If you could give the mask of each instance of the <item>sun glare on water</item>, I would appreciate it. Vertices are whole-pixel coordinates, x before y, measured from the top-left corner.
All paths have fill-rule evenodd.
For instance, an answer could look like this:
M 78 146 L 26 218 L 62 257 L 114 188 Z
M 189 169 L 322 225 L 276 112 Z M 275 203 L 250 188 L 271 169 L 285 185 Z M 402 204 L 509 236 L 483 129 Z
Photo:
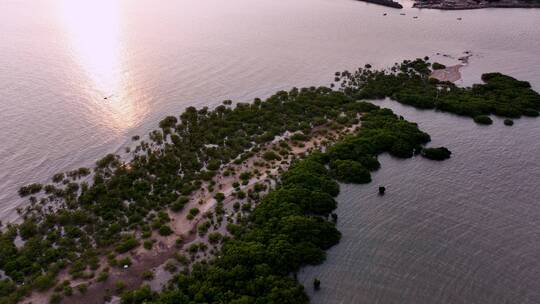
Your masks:
M 137 122 L 139 112 L 134 105 L 136 96 L 130 96 L 128 89 L 131 85 L 131 81 L 122 57 L 125 52 L 125 47 L 122 42 L 121 36 L 122 32 L 121 24 L 122 20 L 121 3 L 114 0 L 63 0 L 58 2 L 60 15 L 67 35 L 70 50 L 75 60 L 82 70 L 88 81 L 86 92 L 96 104 L 102 124 L 106 125 L 117 131 L 125 130 L 131 127 Z

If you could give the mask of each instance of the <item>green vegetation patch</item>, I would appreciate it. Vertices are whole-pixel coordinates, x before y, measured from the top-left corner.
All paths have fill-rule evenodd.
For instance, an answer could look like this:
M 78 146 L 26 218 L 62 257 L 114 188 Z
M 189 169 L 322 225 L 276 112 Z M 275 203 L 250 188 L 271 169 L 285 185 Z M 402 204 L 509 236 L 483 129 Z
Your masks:
M 389 97 L 401 103 L 419 108 L 434 109 L 474 118 L 478 116 L 494 114 L 499 116 L 511 118 L 518 118 L 522 116 L 538 116 L 540 109 L 540 95 L 532 89 L 530 83 L 499 73 L 487 73 L 482 75 L 483 84 L 476 84 L 471 87 L 461 88 L 450 82 L 440 82 L 435 79 L 430 79 L 431 69 L 427 58 L 410 61 L 406 60 L 400 64 L 395 64 L 390 70 L 373 70 L 369 68 L 361 68 L 352 73 L 347 71 L 336 74 L 336 81 L 340 83 L 340 89 L 349 96 L 360 99 L 368 99 Z M 438 64 L 432 64 L 433 69 L 440 68 Z
M 444 160 L 450 158 L 452 152 L 445 147 L 439 147 L 437 148 L 424 148 L 422 151 L 422 156 L 432 160 Z
M 435 70 L 439 70 L 447 68 L 446 67 L 446 66 L 437 62 L 435 62 L 432 64 L 432 68 Z
M 333 177 L 342 182 L 351 183 L 368 183 L 372 180 L 369 171 L 360 163 L 353 160 L 337 160 L 330 163 L 331 172 Z
M 264 153 L 262 157 L 267 161 L 280 160 L 281 160 L 281 158 L 278 154 L 273 151 L 267 151 L 265 152 Z
M 289 275 L 303 265 L 320 263 L 324 258 L 324 250 L 339 241 L 339 232 L 326 219 L 335 207 L 333 197 L 340 192 L 335 179 L 346 182 L 369 182 L 369 172 L 380 168 L 377 155 L 386 151 L 395 157 L 406 158 L 419 153 L 430 138 L 414 124 L 401 119 L 388 110 L 382 109 L 358 99 L 388 97 L 416 107 L 434 109 L 472 117 L 494 114 L 511 118 L 540 115 L 540 96 L 530 88 L 530 84 L 499 73 L 489 73 L 482 76 L 483 84 L 463 88 L 429 79 L 431 70 L 426 58 L 396 64 L 390 70 L 376 71 L 367 66 L 354 72 L 336 73 L 336 80 L 341 83 L 338 91 L 323 87 L 312 87 L 278 92 L 264 101 L 256 98 L 253 103 L 225 103 L 213 109 L 188 107 L 181 115 L 167 117 L 145 138 L 133 137 L 138 145 L 131 150 L 132 158 L 126 162 L 118 155 L 110 154 L 97 161 L 94 168 L 56 174 L 49 185 L 31 184 L 19 189 L 20 196 L 29 196 L 29 203 L 22 212 L 24 223 L 7 227 L 0 233 L 0 267 L 10 279 L 0 281 L 0 302 L 15 303 L 36 287 L 51 288 L 59 270 L 67 269 L 72 278 L 83 278 L 99 267 L 99 256 L 112 251 L 127 252 L 139 246 L 139 241 L 125 235 L 140 235 L 147 239 L 154 231 L 164 236 L 172 234 L 166 210 L 181 211 L 188 202 L 188 196 L 208 183 L 210 189 L 219 168 L 232 162 L 239 163 L 255 155 L 261 147 L 289 131 L 300 141 L 316 127 L 327 124 L 336 130 L 357 123 L 359 114 L 363 112 L 361 132 L 345 138 L 323 153 L 315 153 L 307 159 L 296 163 L 281 176 L 281 186 L 269 194 L 254 208 L 250 201 L 242 205 L 241 210 L 251 210 L 247 224 L 229 226 L 235 238 L 224 243 L 220 258 L 208 264 L 196 264 L 191 272 L 177 277 L 177 288 L 160 295 L 151 294 L 151 302 L 169 294 L 180 302 L 224 302 L 253 303 L 255 298 L 263 302 L 288 302 L 303 303 L 307 301 L 302 287 Z M 242 184 L 247 184 L 253 172 L 238 172 Z M 25 242 L 20 248 L 14 245 L 18 234 Z M 187 217 L 193 219 L 199 210 L 190 210 Z M 127 261 L 116 262 L 113 255 L 111 263 L 121 265 Z M 100 274 L 97 279 L 106 280 L 106 274 Z
M 400 119 L 389 110 L 370 106 L 370 111 L 362 116 L 362 128 L 359 132 L 332 146 L 326 153 L 316 152 L 304 159 L 295 162 L 281 177 L 281 186 L 271 191 L 256 205 L 247 222 L 240 224 L 228 224 L 227 229 L 235 237 L 225 242 L 217 257 L 209 263 L 195 263 L 191 272 L 178 274 L 172 282 L 171 289 L 158 294 L 145 287 L 123 294 L 122 303 L 188 303 L 192 302 L 201 303 L 308 303 L 308 298 L 299 282 L 290 275 L 305 265 L 317 265 L 325 260 L 325 250 L 339 242 L 341 235 L 333 222 L 328 220 L 336 205 L 334 198 L 340 191 L 334 176 L 349 182 L 368 182 L 370 178 L 369 168 L 375 170 L 379 167 L 376 157 L 380 153 L 391 152 L 396 141 L 410 150 L 397 153 L 398 158 L 413 156 L 413 151 L 429 141 L 429 136 L 418 129 L 417 125 Z M 200 251 L 199 244 L 193 244 L 187 249 L 192 255 Z M 211 234 L 211 244 L 220 241 L 220 234 Z
M 479 115 L 474 117 L 474 121 L 479 124 L 486 125 L 491 125 L 493 122 L 491 118 L 489 116 L 485 115 Z

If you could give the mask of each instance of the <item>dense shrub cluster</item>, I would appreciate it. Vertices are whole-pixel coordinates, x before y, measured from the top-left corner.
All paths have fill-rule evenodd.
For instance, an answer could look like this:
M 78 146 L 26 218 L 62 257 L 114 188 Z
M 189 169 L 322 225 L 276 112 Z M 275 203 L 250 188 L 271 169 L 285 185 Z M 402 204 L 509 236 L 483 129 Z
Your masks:
M 324 165 L 311 159 L 307 159 L 296 164 L 288 171 L 282 187 L 266 196 L 252 214 L 250 223 L 243 227 L 237 227 L 234 233 L 235 238 L 226 242 L 217 258 L 209 264 L 197 263 L 189 274 L 179 274 L 174 278 L 172 287 L 159 295 L 150 291 L 148 287 L 125 293 L 122 298 L 122 303 L 143 303 L 152 301 L 159 303 L 307 303 L 308 299 L 301 285 L 288 274 L 296 271 L 303 265 L 321 263 L 325 257 L 325 250 L 339 241 L 340 234 L 332 223 L 325 219 L 336 206 L 333 195 L 337 194 L 338 185 L 330 177 Z M 299 175 L 315 180 L 320 180 L 322 187 L 315 185 L 306 188 L 304 184 L 297 183 Z
M 257 99 L 251 104 L 238 103 L 233 109 L 230 100 L 213 110 L 189 107 L 180 116 L 168 116 L 159 123 L 160 129 L 150 132 L 148 141 L 141 141 L 132 151 L 132 158 L 125 163 L 118 155 L 110 154 L 99 160 L 93 170 L 84 168 L 54 175 L 51 185 L 33 184 L 20 188 L 20 196 L 30 196 L 29 205 L 22 213 L 23 223 L 6 227 L 0 234 L 0 267 L 10 279 L 0 281 L 0 302 L 14 303 L 29 292 L 32 288 L 47 289 L 55 285 L 58 272 L 67 267 L 72 278 L 90 278 L 99 265 L 99 257 L 106 251 L 121 253 L 129 252 L 141 244 L 151 244 L 134 236 L 150 237 L 153 231 L 165 236 L 173 233 L 165 208 L 178 212 L 184 208 L 191 193 L 201 188 L 203 182 L 211 181 L 223 165 L 231 162 L 240 163 L 254 154 L 253 150 L 289 130 L 297 141 L 306 140 L 313 128 L 329 122 L 342 127 L 358 123 L 358 113 L 363 113 L 361 132 L 346 138 L 323 153 L 317 153 L 298 163 L 281 176 L 281 187 L 269 194 L 255 209 L 246 226 L 231 227 L 235 238 L 225 243 L 220 258 L 209 264 L 196 264 L 191 273 L 179 275 L 174 288 L 158 296 L 145 289 L 126 295 L 125 303 L 140 303 L 141 298 L 162 303 L 213 302 L 251 303 L 256 296 L 258 303 L 292 302 L 299 303 L 308 301 L 301 287 L 290 275 L 303 265 L 319 263 L 324 259 L 324 250 L 338 241 L 339 233 L 326 218 L 336 205 L 333 198 L 340 190 L 334 179 L 358 183 L 370 182 L 370 172 L 381 167 L 375 156 L 385 151 L 396 157 L 407 158 L 422 151 L 421 145 L 429 141 L 429 136 L 419 130 L 417 126 L 371 104 L 356 99 L 391 97 L 402 103 L 422 108 L 432 108 L 472 117 L 493 114 L 510 117 L 537 116 L 540 109 L 540 97 L 529 84 L 498 73 L 483 74 L 484 84 L 464 88 L 430 79 L 430 64 L 425 60 L 418 59 L 393 66 L 389 71 L 373 71 L 369 65 L 355 72 L 336 73 L 336 80 L 341 82 L 340 92 L 322 87 L 281 91 L 264 101 Z M 264 154 L 266 159 L 278 161 L 281 157 L 277 152 Z M 244 171 L 239 177 L 246 184 L 252 173 Z M 14 245 L 17 235 L 25 242 L 19 248 Z M 193 219 L 199 212 L 195 207 L 187 216 Z
M 432 160 L 444 160 L 450 158 L 452 152 L 445 147 L 439 147 L 437 148 L 424 148 L 422 151 L 422 156 Z
M 446 67 L 446 66 L 437 62 L 435 62 L 432 64 L 432 68 L 435 70 L 445 69 Z
M 528 116 L 538 116 L 540 109 L 540 95 L 531 88 L 530 83 L 517 80 L 511 77 L 498 73 L 489 73 L 481 75 L 485 84 L 478 84 L 465 88 L 458 87 L 452 83 L 446 82 L 441 82 L 429 77 L 431 72 L 428 58 L 395 64 L 389 71 L 383 70 L 378 71 L 367 68 L 362 68 L 353 73 L 347 71 L 337 74 L 336 81 L 340 82 L 342 91 L 355 98 L 379 98 L 390 97 L 401 103 L 419 108 L 434 109 L 471 117 L 493 114 L 500 116 L 512 118 L 518 118 L 523 115 Z M 441 68 L 436 63 L 432 68 Z
M 339 187 L 332 176 L 350 182 L 370 182 L 370 171 L 380 167 L 375 157 L 382 152 L 391 152 L 396 142 L 410 150 L 402 150 L 396 155 L 407 157 L 429 140 L 429 136 L 418 129 L 415 124 L 400 119 L 389 110 L 372 108 L 362 119 L 362 127 L 359 132 L 334 145 L 325 153 L 318 152 L 293 164 L 289 170 L 282 174 L 280 187 L 267 194 L 253 211 L 247 224 L 235 228 L 234 238 L 226 242 L 217 258 L 209 263 L 195 264 L 191 272 L 177 275 L 168 289 L 159 294 L 153 292 L 147 287 L 123 294 L 122 302 L 126 304 L 153 303 L 159 304 L 186 303 L 307 303 L 308 299 L 301 285 L 290 275 L 295 273 L 304 265 L 321 263 L 325 258 L 325 250 L 337 243 L 341 236 L 333 223 L 327 220 L 329 215 L 337 206 L 333 197 L 339 193 Z M 326 168 L 326 164 L 330 164 L 331 172 Z
M 346 159 L 348 160 L 336 160 L 331 162 L 330 165 L 332 172 L 333 177 L 342 182 L 351 183 L 367 183 L 371 181 L 371 177 L 369 171 L 360 163 L 356 161 Z
M 486 115 L 478 115 L 473 118 L 476 123 L 485 125 L 489 125 L 493 123 L 492 119 L 488 116 Z
M 173 232 L 167 224 L 170 219 L 161 211 L 165 208 L 170 208 L 175 212 L 181 211 L 187 203 L 189 194 L 200 188 L 203 182 L 212 180 L 221 165 L 253 155 L 249 150 L 273 140 L 275 136 L 282 135 L 287 131 L 297 134 L 298 140 L 302 140 L 315 126 L 339 119 L 343 126 L 356 122 L 360 112 L 374 107 L 367 103 L 358 103 L 342 93 L 321 86 L 280 92 L 263 101 L 257 98 L 252 104 L 239 103 L 232 109 L 229 102 L 212 110 L 189 107 L 180 116 L 168 116 L 159 123 L 160 129 L 150 132 L 148 141 L 141 141 L 132 151 L 132 159 L 125 163 L 118 155 L 110 154 L 99 160 L 93 170 L 82 168 L 73 172 L 55 174 L 52 184 L 32 184 L 21 188 L 19 192 L 21 196 L 31 195 L 29 205 L 22 213 L 24 221 L 21 225 L 12 225 L 0 233 L 0 267 L 20 289 L 9 293 L 9 301 L 14 302 L 37 284 L 37 279 L 44 275 L 53 281 L 58 271 L 68 266 L 73 278 L 90 277 L 99 255 L 107 249 L 121 253 L 129 251 L 144 243 L 126 239 L 125 235 L 140 235 L 150 237 L 153 231 L 166 236 Z M 13 244 L 18 234 L 25 242 L 19 249 Z M 278 154 L 267 154 L 267 158 L 279 160 Z M 90 174 L 91 178 L 80 179 Z

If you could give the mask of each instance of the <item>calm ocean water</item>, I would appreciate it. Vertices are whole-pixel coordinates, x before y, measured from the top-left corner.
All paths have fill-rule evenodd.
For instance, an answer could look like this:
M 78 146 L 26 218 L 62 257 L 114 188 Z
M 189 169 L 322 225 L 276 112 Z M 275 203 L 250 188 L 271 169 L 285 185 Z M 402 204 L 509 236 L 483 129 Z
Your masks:
M 498 9 L 446 12 L 405 8 L 404 12 L 351 0 L 228 0 L 118 0 L 4 0 L 0 2 L 0 188 L 0 220 L 16 220 L 14 209 L 22 203 L 15 191 L 27 182 L 46 182 L 56 172 L 89 166 L 106 153 L 123 151 L 133 134 L 146 135 L 164 115 L 179 114 L 187 106 L 215 106 L 225 99 L 246 101 L 294 86 L 328 84 L 336 70 L 353 69 L 368 63 L 381 68 L 403 59 L 430 56 L 445 64 L 456 61 L 435 53 L 444 53 L 456 58 L 469 50 L 474 54 L 460 84 L 465 86 L 479 80 L 481 72 L 500 71 L 529 81 L 540 90 L 540 10 Z M 421 112 L 384 101 L 433 135 L 434 144 L 444 144 L 454 151 L 453 159 L 440 164 L 418 159 L 403 161 L 381 156 L 382 169 L 375 175 L 375 182 L 366 186 L 344 186 L 338 211 L 344 239 L 329 252 L 329 261 L 321 267 L 307 269 L 301 277 L 308 282 L 315 276 L 322 277 L 323 290 L 313 297 L 314 303 L 539 303 L 540 283 L 539 177 L 540 120 L 519 120 L 513 128 L 504 128 L 499 120 L 495 126 L 482 128 L 465 119 L 434 112 Z M 389 192 L 384 198 L 376 196 L 374 190 L 378 184 L 387 184 Z
M 181 112 L 187 106 L 215 106 L 225 99 L 246 101 L 294 86 L 328 84 L 336 70 L 351 69 L 370 63 L 383 68 L 403 59 L 429 55 L 443 62 L 451 62 L 448 58 L 434 55 L 438 52 L 458 57 L 468 49 L 475 54 L 465 72 L 463 85 L 477 81 L 482 72 L 498 70 L 530 81 L 540 89 L 540 10 L 496 9 L 452 12 L 405 9 L 406 16 L 399 15 L 400 11 L 351 0 L 296 0 L 284 1 L 262 0 L 164 0 L 158 2 L 147 0 L 2 0 L 0 6 L 0 149 L 0 220 L 15 219 L 14 208 L 22 203 L 15 194 L 19 186 L 29 182 L 46 182 L 54 173 L 92 164 L 103 154 L 122 151 L 132 135 L 145 135 L 164 116 Z
M 388 100 L 377 104 L 392 109 L 409 120 L 417 121 L 421 129 L 432 135 L 432 146 L 446 145 L 453 153 L 452 158 L 443 162 L 430 161 L 419 157 L 402 161 L 385 155 L 379 158 L 382 168 L 373 175 L 373 182 L 366 185 L 343 185 L 338 201 L 338 228 L 343 234 L 342 242 L 328 251 L 328 260 L 321 266 L 305 268 L 299 276 L 315 304 L 354 303 L 540 303 L 540 166 L 540 120 L 527 118 L 517 120 L 513 127 L 505 127 L 501 119 L 496 119 L 493 125 L 488 127 L 477 125 L 470 119 L 433 111 L 420 111 Z M 314 293 L 312 285 L 313 278 L 319 278 L 323 284 L 321 290 Z M 378 185 L 385 185 L 387 189 L 385 196 L 378 196 Z

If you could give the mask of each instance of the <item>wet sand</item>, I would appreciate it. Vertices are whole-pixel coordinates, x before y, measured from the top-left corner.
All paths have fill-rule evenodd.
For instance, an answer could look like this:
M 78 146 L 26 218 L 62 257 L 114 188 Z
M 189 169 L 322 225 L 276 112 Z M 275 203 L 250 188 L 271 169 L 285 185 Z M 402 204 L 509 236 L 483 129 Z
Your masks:
M 461 75 L 460 70 L 465 65 L 460 64 L 452 66 L 443 69 L 435 70 L 431 73 L 430 77 L 436 79 L 440 81 L 444 81 L 453 82 L 457 81 L 461 79 Z
M 430 77 L 442 81 L 455 82 L 461 79 L 461 74 L 460 69 L 467 66 L 469 63 L 469 59 L 474 55 L 469 51 L 465 51 L 464 54 L 467 54 L 457 59 L 462 63 L 451 66 L 448 66 L 443 69 L 433 70 Z M 448 55 L 443 55 L 444 57 L 448 57 L 453 58 Z

